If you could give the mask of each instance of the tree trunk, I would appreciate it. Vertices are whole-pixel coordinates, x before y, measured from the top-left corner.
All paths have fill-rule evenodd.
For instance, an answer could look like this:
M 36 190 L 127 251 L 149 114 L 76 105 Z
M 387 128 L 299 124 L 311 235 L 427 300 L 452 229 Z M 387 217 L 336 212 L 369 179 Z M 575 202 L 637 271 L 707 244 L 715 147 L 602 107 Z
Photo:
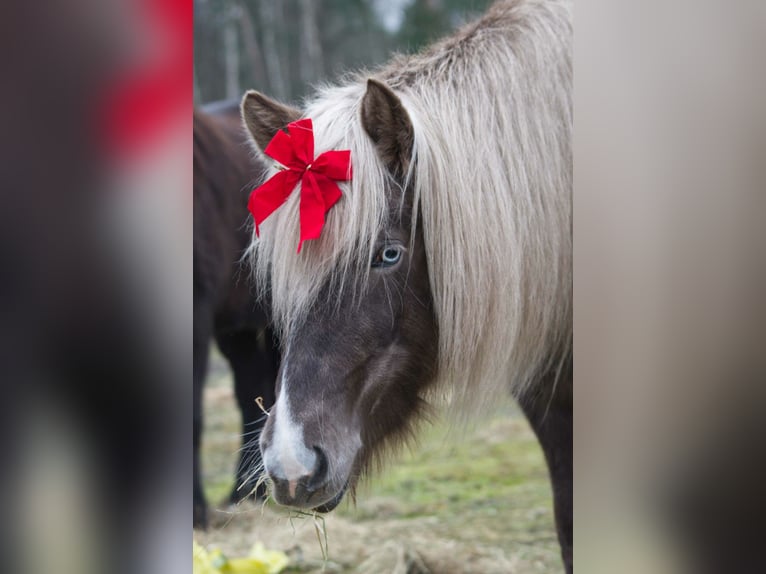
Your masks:
M 261 17 L 263 22 L 263 49 L 271 94 L 278 99 L 286 99 L 287 89 L 277 42 L 277 32 L 284 33 L 284 29 L 279 26 L 279 15 L 282 9 L 282 0 L 265 0 L 258 3 Z
M 202 101 L 202 97 L 200 89 L 199 82 L 196 70 L 196 61 L 193 66 L 193 101 L 195 106 L 201 105 Z
M 237 22 L 240 10 L 238 6 L 232 5 L 228 11 L 226 17 L 222 36 L 223 40 L 224 63 L 225 85 L 225 96 L 228 99 L 241 97 L 241 89 L 239 79 L 239 70 L 240 66 L 238 34 L 237 33 Z
M 266 90 L 268 82 L 264 68 L 263 56 L 257 40 L 255 29 L 250 11 L 247 7 L 240 4 L 240 31 L 241 33 L 248 65 L 245 67 L 250 71 L 250 76 L 247 80 L 248 87 L 253 87 L 260 90 Z
M 300 66 L 301 80 L 304 85 L 304 87 L 324 77 L 322 48 L 321 46 L 317 21 L 317 5 L 320 4 L 320 0 L 300 0 L 301 18 L 301 38 L 302 52 L 300 60 Z

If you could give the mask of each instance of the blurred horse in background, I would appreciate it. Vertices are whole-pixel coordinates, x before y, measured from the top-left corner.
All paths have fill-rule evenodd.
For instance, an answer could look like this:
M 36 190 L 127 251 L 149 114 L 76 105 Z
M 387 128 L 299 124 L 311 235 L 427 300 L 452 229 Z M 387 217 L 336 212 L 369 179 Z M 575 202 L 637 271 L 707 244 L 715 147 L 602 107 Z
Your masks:
M 242 272 L 240 262 L 250 240 L 247 200 L 253 182 L 261 177 L 263 168 L 254 161 L 241 124 L 238 102 L 214 103 L 194 112 L 193 125 L 194 212 L 193 271 L 194 328 L 193 339 L 193 388 L 194 527 L 207 526 L 207 506 L 202 486 L 199 454 L 202 430 L 202 393 L 208 365 L 210 339 L 214 339 L 233 371 L 235 395 L 242 415 L 243 442 L 236 470 L 236 481 L 229 498 L 233 504 L 250 495 L 263 496 L 263 489 L 257 490 L 252 477 L 254 468 L 259 468 L 261 459 L 257 441 L 265 416 L 255 401 L 260 396 L 266 409 L 274 402 L 274 386 L 279 364 L 279 351 L 269 324 L 266 308 L 256 301 L 246 272 Z
M 360 74 L 343 85 L 325 88 L 300 111 L 252 91 L 243 99 L 243 117 L 257 148 L 264 150 L 276 133 L 301 117 L 313 120 L 315 158 L 328 150 L 350 150 L 354 179 L 341 183 L 342 197 L 327 214 L 322 234 L 297 253 L 303 197 L 297 190 L 262 225 L 254 246 L 256 278 L 270 282 L 273 310 L 285 353 L 277 385 L 279 393 L 261 438 L 264 465 L 278 503 L 327 512 L 335 507 L 363 473 L 414 433 L 415 424 L 432 405 L 448 399 L 458 418 L 492 405 L 498 395 L 510 392 L 518 399 L 540 442 L 550 469 L 558 534 L 567 571 L 572 572 L 572 254 L 571 223 L 572 35 L 571 4 L 565 0 L 513 0 L 497 2 L 483 18 L 415 56 L 397 58 L 373 74 Z

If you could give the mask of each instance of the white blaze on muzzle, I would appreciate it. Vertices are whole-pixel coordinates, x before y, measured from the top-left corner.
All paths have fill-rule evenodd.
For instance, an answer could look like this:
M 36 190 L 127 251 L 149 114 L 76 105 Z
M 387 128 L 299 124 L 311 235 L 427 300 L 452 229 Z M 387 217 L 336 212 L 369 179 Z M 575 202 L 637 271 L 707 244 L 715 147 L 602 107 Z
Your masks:
M 303 436 L 303 426 L 294 419 L 291 412 L 288 390 L 288 365 L 286 360 L 283 369 L 279 395 L 273 413 L 273 425 L 272 440 L 263 454 L 264 465 L 268 474 L 275 478 L 285 480 L 290 484 L 290 490 L 294 492 L 295 484 L 301 478 L 312 474 L 317 462 L 317 454 L 305 444 Z

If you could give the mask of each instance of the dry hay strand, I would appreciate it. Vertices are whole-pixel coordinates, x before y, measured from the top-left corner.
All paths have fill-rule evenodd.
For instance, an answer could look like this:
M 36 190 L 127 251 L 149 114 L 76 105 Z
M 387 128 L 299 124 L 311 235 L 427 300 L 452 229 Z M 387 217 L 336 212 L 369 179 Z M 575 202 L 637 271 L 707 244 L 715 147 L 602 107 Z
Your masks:
M 376 551 L 371 554 L 359 567 L 358 574 L 432 574 L 431 570 L 426 566 L 418 552 L 402 543 L 394 541 L 389 541 Z

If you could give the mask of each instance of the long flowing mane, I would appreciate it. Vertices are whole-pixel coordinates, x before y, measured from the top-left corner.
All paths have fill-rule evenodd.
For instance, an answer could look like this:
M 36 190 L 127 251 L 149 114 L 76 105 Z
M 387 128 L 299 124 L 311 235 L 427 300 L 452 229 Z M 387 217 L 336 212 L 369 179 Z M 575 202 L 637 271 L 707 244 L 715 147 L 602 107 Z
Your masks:
M 321 239 L 306 244 L 299 255 L 295 253 L 299 234 L 298 192 L 264 224 L 252 250 L 259 284 L 271 283 L 275 320 L 285 340 L 314 304 L 331 304 L 319 298 L 321 287 L 329 281 L 333 292 L 365 283 L 377 236 L 385 227 L 389 209 L 386 190 L 392 183 L 360 121 L 360 106 L 369 76 L 378 78 L 392 88 L 403 102 L 414 127 L 413 155 L 407 183 L 422 225 L 439 333 L 439 388 L 451 395 L 462 408 L 493 400 L 497 392 L 525 392 L 544 374 L 556 371 L 571 353 L 571 125 L 571 8 L 567 1 L 513 0 L 496 3 L 484 17 L 418 55 L 398 58 L 376 72 L 356 75 L 340 86 L 323 88 L 303 109 L 314 123 L 317 154 L 330 149 L 351 149 L 355 179 L 342 185 L 344 197 L 329 213 Z

